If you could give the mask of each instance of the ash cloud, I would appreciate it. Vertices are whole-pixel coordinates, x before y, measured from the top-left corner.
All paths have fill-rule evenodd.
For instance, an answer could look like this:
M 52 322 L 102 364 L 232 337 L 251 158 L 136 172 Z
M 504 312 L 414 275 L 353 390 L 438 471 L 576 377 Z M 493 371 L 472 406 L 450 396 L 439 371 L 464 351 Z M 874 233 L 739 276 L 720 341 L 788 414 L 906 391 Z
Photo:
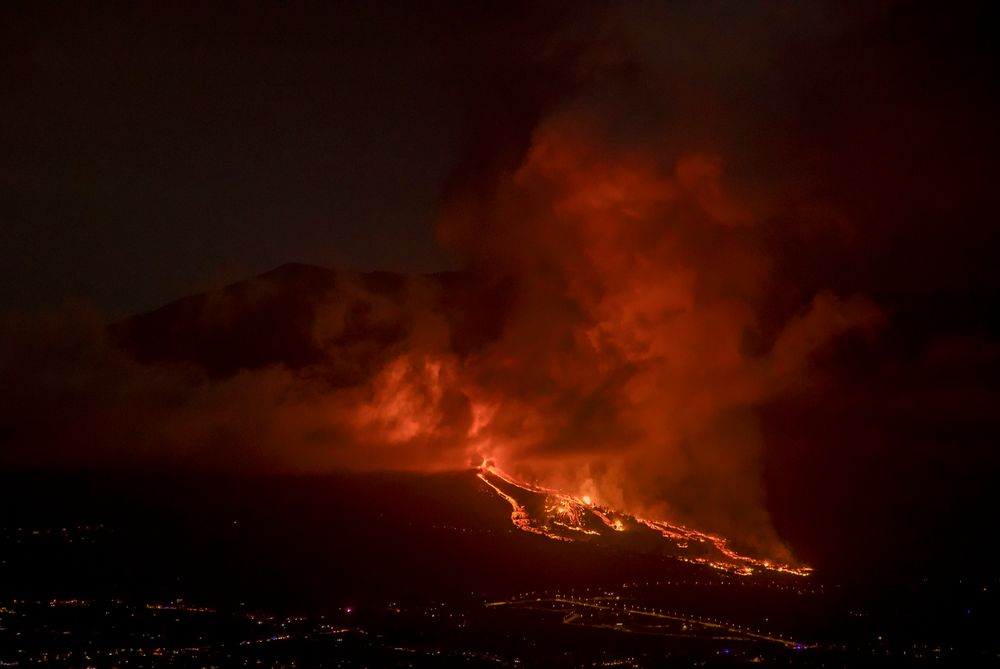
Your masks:
M 870 555 L 888 554 L 906 542 L 925 551 L 934 532 L 975 534 L 998 455 L 986 445 L 1000 433 L 987 407 L 998 406 L 995 359 L 977 368 L 956 362 L 994 348 L 999 333 L 990 315 L 1000 281 L 988 249 L 995 248 L 995 167 L 997 94 L 988 69 L 996 64 L 982 4 L 952 12 L 936 3 L 777 3 L 738 8 L 721 3 L 622 4 L 554 35 L 542 60 L 555 62 L 583 34 L 588 47 L 573 54 L 574 89 L 549 106 L 524 140 L 521 159 L 447 194 L 438 235 L 476 271 L 513 287 L 514 298 L 503 335 L 486 351 L 486 389 L 502 388 L 493 403 L 491 445 L 529 474 L 635 508 L 702 523 L 778 552 L 771 521 L 787 536 L 807 537 L 809 559 L 858 560 L 843 549 L 862 536 Z M 949 372 L 929 372 L 926 357 L 942 347 L 963 349 Z M 910 509 L 935 510 L 913 521 Z
M 759 485 L 761 443 L 754 413 L 758 406 L 808 380 L 812 355 L 846 332 L 875 333 L 884 320 L 880 308 L 864 296 L 819 293 L 783 324 L 773 342 L 751 352 L 746 341 L 760 332 L 759 307 L 775 274 L 763 241 L 759 204 L 730 193 L 720 156 L 702 153 L 677 155 L 654 140 L 625 145 L 607 137 L 600 118 L 574 111 L 552 117 L 537 129 L 520 169 L 499 179 L 488 205 L 471 216 L 468 208 L 442 222 L 444 239 L 476 240 L 464 248 L 479 271 L 498 273 L 514 287 L 515 296 L 502 335 L 467 361 L 473 401 L 489 408 L 490 421 L 473 439 L 483 455 L 547 482 L 577 490 L 582 485 L 592 497 L 638 511 L 710 525 L 774 551 L 779 542 L 770 531 Z

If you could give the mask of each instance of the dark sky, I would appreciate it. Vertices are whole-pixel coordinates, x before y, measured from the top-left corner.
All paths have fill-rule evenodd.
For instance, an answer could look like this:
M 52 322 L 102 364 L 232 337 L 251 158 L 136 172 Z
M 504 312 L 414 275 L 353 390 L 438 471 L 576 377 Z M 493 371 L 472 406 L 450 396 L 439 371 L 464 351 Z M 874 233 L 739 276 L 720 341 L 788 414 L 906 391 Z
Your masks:
M 6 2 L 0 13 L 2 103 L 0 115 L 0 306 L 32 307 L 83 298 L 116 313 L 148 309 L 177 296 L 250 275 L 291 260 L 366 269 L 435 270 L 449 263 L 433 242 L 431 209 L 454 162 L 470 104 L 494 72 L 487 38 L 496 28 L 489 11 L 466 12 L 460 3 L 423 7 L 406 3 L 322 3 L 310 7 L 280 3 L 153 3 L 92 5 Z
M 518 154 L 545 107 L 580 103 L 570 92 L 597 79 L 604 98 L 623 92 L 600 79 L 633 84 L 617 103 L 632 108 L 615 121 L 639 136 L 655 124 L 669 124 L 695 144 L 725 146 L 729 170 L 758 173 L 761 181 L 797 170 L 833 199 L 855 199 L 865 216 L 897 221 L 879 224 L 857 282 L 910 291 L 913 274 L 891 275 L 902 265 L 932 262 L 988 274 L 981 280 L 996 283 L 982 240 L 964 229 L 994 213 L 973 198 L 987 197 L 996 60 L 982 3 L 955 9 L 936 2 L 767 4 L 752 10 L 715 3 L 628 3 L 619 15 L 581 3 L 305 3 L 190 3 L 78 6 L 73 3 L 13 2 L 0 9 L 1 79 L 0 132 L 0 307 L 28 308 L 83 299 L 115 315 L 148 309 L 175 297 L 246 276 L 292 260 L 362 269 L 435 270 L 455 264 L 435 243 L 432 221 L 442 189 L 505 153 Z M 964 198 L 959 235 L 938 236 L 932 207 L 955 209 Z M 941 191 L 938 201 L 918 205 L 933 221 L 900 235 L 927 189 Z M 620 24 L 633 33 L 624 49 L 609 36 Z M 928 282 L 960 284 L 963 278 L 927 272 Z
M 0 313 L 37 312 L 33 318 L 0 319 L 0 431 L 0 458 L 15 465 L 162 463 L 281 469 L 462 467 L 474 456 L 496 454 L 554 484 L 590 486 L 615 503 L 663 511 L 774 546 L 784 537 L 809 560 L 895 535 L 895 554 L 928 549 L 937 532 L 964 536 L 969 547 L 994 495 L 1000 430 L 1000 304 L 997 53 L 989 2 L 692 2 L 401 3 L 100 5 L 7 2 L 0 12 Z M 310 270 L 294 269 L 168 313 L 191 338 L 228 352 L 228 341 L 305 342 L 314 357 L 284 351 L 216 375 L 211 360 L 131 358 L 106 337 L 103 323 L 290 262 L 411 273 L 391 290 L 339 275 L 336 292 L 309 296 Z M 260 304 L 283 291 L 312 310 L 295 323 L 260 312 Z M 437 284 L 411 274 L 460 267 L 462 282 Z M 66 301 L 96 305 L 97 315 L 54 309 Z M 245 311 L 254 327 L 233 327 Z

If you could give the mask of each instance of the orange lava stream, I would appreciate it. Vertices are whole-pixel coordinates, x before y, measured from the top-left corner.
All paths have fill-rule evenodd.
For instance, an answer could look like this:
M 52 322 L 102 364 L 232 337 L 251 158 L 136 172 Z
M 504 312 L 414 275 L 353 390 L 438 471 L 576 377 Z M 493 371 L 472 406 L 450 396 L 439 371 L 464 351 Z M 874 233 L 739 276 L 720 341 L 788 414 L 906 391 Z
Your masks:
M 502 498 L 508 502 L 512 507 L 511 520 L 515 527 L 524 531 L 541 535 L 551 539 L 563 541 L 571 541 L 570 539 L 546 532 L 544 530 L 534 527 L 531 523 L 530 517 L 525 508 L 521 505 L 512 497 L 504 492 L 485 477 L 482 472 L 476 475 Z
M 545 495 L 545 520 L 564 529 L 591 535 L 600 535 L 599 531 L 585 527 L 587 515 L 591 514 L 615 532 L 625 532 L 637 523 L 658 533 L 679 549 L 686 550 L 693 544 L 708 545 L 723 557 L 719 559 L 680 555 L 676 555 L 677 559 L 740 575 L 748 575 L 761 571 L 777 572 L 806 577 L 812 570 L 808 567 L 797 567 L 742 555 L 730 548 L 726 538 L 664 521 L 651 520 L 634 517 L 594 503 L 590 499 L 570 495 L 557 490 L 521 482 L 485 461 L 479 468 L 478 477 L 512 507 L 511 521 L 518 529 L 561 541 L 573 541 L 572 538 L 559 535 L 546 523 L 532 518 L 524 506 L 489 479 L 487 475 L 526 492 Z

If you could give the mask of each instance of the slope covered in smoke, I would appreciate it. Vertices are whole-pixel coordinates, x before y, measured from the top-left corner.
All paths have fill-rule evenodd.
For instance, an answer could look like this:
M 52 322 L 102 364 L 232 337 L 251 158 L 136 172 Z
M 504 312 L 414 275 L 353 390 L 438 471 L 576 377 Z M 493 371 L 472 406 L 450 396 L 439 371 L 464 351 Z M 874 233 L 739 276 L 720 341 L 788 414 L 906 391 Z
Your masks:
M 231 376 L 241 370 L 253 370 L 280 364 L 294 370 L 323 362 L 324 348 L 314 335 L 321 309 L 338 298 L 337 291 L 356 290 L 399 302 L 406 277 L 388 272 L 359 274 L 353 286 L 344 286 L 346 277 L 338 281 L 337 272 L 331 269 L 298 263 L 288 263 L 265 273 L 212 291 L 179 299 L 151 312 L 132 316 L 110 326 L 110 333 L 114 342 L 143 363 L 195 363 L 213 376 Z M 346 345 L 366 343 L 386 349 L 402 337 L 402 323 L 393 322 L 377 325 L 366 319 L 368 303 L 359 302 L 345 309 L 350 324 L 341 335 L 341 342 Z

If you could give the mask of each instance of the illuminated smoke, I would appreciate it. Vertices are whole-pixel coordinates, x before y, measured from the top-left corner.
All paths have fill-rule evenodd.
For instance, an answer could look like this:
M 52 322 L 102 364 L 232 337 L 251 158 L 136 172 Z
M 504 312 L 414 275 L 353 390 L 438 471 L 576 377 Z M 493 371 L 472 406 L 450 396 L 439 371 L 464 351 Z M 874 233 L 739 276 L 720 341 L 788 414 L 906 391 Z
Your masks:
M 479 210 L 464 206 L 448 213 L 441 223 L 442 238 L 465 256 L 476 272 L 513 286 L 514 298 L 501 336 L 465 360 L 463 380 L 467 394 L 482 415 L 473 442 L 477 454 L 543 483 L 589 495 L 613 505 L 685 521 L 708 523 L 772 551 L 778 546 L 763 509 L 759 475 L 761 445 L 753 409 L 806 379 L 812 353 L 846 331 L 874 329 L 882 319 L 878 309 L 866 299 L 822 293 L 792 317 L 767 349 L 754 351 L 748 342 L 759 332 L 758 309 L 772 279 L 771 262 L 760 234 L 760 205 L 735 196 L 726 180 L 723 158 L 702 152 L 674 155 L 663 145 L 611 146 L 597 121 L 570 115 L 550 119 L 537 130 L 519 169 L 498 178 L 492 195 Z

